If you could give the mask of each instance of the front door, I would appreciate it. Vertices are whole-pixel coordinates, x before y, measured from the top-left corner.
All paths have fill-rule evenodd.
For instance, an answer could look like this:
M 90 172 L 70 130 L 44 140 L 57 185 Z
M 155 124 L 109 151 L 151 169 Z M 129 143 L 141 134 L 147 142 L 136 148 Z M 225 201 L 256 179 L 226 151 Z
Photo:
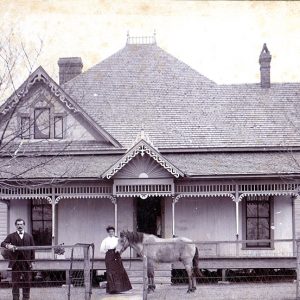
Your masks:
M 157 236 L 162 236 L 162 215 L 161 202 L 161 198 L 157 197 L 149 197 L 145 199 L 137 198 L 136 201 L 136 227 L 137 231 L 150 234 L 153 234 Z

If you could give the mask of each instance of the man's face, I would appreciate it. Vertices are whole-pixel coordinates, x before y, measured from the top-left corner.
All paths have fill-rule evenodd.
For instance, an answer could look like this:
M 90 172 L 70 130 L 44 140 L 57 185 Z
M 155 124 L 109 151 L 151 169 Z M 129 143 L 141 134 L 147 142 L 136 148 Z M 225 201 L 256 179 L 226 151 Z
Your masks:
M 19 232 L 24 230 L 25 226 L 24 222 L 23 221 L 19 221 L 16 223 L 16 227 Z
M 113 237 L 115 232 L 113 231 L 115 230 L 111 229 L 108 231 L 109 236 L 112 237 Z

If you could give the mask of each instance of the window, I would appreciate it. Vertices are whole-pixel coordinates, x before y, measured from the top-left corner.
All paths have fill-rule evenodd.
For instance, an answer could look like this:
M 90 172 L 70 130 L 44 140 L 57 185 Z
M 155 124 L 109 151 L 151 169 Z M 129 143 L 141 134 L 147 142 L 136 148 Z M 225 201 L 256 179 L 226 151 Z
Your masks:
M 57 139 L 63 139 L 63 117 L 61 116 L 55 116 L 54 119 L 54 138 Z
M 50 109 L 48 108 L 36 108 L 34 111 L 34 138 L 37 139 L 49 139 L 50 137 Z
M 245 207 L 246 215 L 246 240 L 256 240 L 271 239 L 271 200 L 270 196 L 254 196 L 246 199 L 246 209 Z M 247 243 L 246 246 L 250 248 L 253 247 L 270 248 L 272 243 L 266 242 L 258 242 L 256 243 Z
M 32 234 L 35 244 L 40 246 L 47 245 L 52 245 L 52 207 L 46 200 L 42 199 L 33 199 L 32 202 L 31 212 L 32 226 Z
M 30 137 L 30 118 L 28 117 L 21 117 L 21 138 L 24 139 L 29 139 Z

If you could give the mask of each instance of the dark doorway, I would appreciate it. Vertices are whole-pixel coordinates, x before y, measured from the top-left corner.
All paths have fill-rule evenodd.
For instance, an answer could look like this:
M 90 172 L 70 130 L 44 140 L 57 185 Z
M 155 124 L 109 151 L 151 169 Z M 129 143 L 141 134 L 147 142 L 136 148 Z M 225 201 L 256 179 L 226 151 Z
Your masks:
M 161 236 L 162 232 L 162 228 L 161 207 L 161 199 L 157 197 L 149 197 L 145 199 L 137 198 L 136 203 L 137 231 L 146 233 Z

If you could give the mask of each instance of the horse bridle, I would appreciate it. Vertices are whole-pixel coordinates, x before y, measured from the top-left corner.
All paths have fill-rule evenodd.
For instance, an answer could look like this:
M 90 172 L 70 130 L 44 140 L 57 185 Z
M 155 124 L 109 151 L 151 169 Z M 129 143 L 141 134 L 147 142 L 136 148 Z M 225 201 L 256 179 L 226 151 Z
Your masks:
M 126 239 L 128 242 L 129 245 L 125 250 L 123 246 L 120 252 L 120 254 L 124 252 L 129 246 L 130 250 L 130 255 L 129 266 L 129 270 L 131 270 L 132 254 L 132 249 L 136 251 L 140 256 L 141 254 L 141 252 L 140 254 L 138 250 L 133 247 L 132 246 L 128 240 L 127 236 Z

